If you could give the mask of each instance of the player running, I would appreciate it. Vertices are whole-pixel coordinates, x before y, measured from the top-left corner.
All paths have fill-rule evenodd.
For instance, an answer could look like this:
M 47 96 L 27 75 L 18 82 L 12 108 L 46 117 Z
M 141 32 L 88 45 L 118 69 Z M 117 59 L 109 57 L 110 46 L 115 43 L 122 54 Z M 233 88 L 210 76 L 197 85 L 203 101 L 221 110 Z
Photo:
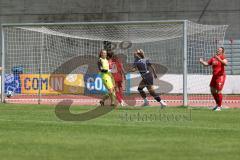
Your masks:
M 110 72 L 109 65 L 109 63 L 107 59 L 107 51 L 105 50 L 101 50 L 99 54 L 99 57 L 98 66 L 102 80 L 104 85 L 108 91 L 109 93 L 105 95 L 104 96 L 100 102 L 101 106 L 104 106 L 104 103 L 106 99 L 111 98 L 111 106 L 115 106 L 115 97 L 114 84 L 112 76 Z
M 134 72 L 134 71 L 138 70 L 142 78 L 142 80 L 139 85 L 138 88 L 138 90 L 141 96 L 144 100 L 144 102 L 143 106 L 145 106 L 149 105 L 149 103 L 146 97 L 146 93 L 142 90 L 146 87 L 148 90 L 151 96 L 153 96 L 155 100 L 161 104 L 161 108 L 166 107 L 167 105 L 160 97 L 159 95 L 155 93 L 153 86 L 153 78 L 152 74 L 153 71 L 154 77 L 155 78 L 157 78 L 157 75 L 155 69 L 148 59 L 145 58 L 144 53 L 142 49 L 137 49 L 136 51 L 135 49 L 134 56 L 135 60 L 133 66 L 130 70 L 130 72 Z M 152 69 L 152 72 L 149 69 L 150 68 Z
M 123 65 L 120 59 L 115 55 L 114 54 L 114 53 L 110 51 L 110 52 L 107 53 L 109 60 L 110 69 L 113 76 L 113 78 L 115 82 L 115 87 L 116 97 L 118 101 L 121 106 L 126 106 L 126 104 L 123 100 L 123 80 L 126 80 L 124 70 Z
M 222 105 L 222 98 L 223 98 L 222 94 L 221 90 L 222 91 L 225 81 L 226 78 L 225 67 L 226 66 L 228 62 L 226 58 L 225 57 L 224 47 L 221 47 L 217 49 L 217 53 L 212 58 L 207 61 L 204 61 L 203 58 L 200 58 L 200 63 L 204 65 L 204 66 L 208 66 L 212 65 L 212 70 L 213 70 L 212 74 L 213 74 L 210 84 L 211 93 L 214 98 L 216 105 L 213 109 L 215 111 L 221 111 Z

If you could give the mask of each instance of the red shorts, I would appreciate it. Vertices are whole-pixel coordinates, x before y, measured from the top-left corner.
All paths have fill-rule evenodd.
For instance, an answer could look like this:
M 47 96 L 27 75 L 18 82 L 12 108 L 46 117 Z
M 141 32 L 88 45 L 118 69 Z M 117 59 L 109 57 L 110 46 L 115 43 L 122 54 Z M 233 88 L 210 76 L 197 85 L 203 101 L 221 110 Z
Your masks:
M 115 81 L 115 87 L 116 87 L 121 90 L 123 86 L 122 85 L 123 81 Z
M 117 82 L 122 82 L 123 81 L 123 77 L 122 74 L 116 73 L 114 73 L 112 74 L 115 81 L 115 82 L 119 81 Z
M 210 83 L 210 87 L 212 87 L 218 90 L 219 91 L 221 91 L 223 88 L 225 82 L 226 76 L 227 75 L 223 75 L 219 76 L 213 76 Z

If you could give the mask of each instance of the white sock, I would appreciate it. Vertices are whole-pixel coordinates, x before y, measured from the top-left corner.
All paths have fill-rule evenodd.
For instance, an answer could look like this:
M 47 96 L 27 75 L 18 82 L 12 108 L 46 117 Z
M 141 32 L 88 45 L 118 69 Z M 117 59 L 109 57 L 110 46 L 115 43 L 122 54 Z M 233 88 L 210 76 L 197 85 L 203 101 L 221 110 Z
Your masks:
M 162 99 L 160 102 L 161 105 L 167 105 L 166 102 L 165 103 Z

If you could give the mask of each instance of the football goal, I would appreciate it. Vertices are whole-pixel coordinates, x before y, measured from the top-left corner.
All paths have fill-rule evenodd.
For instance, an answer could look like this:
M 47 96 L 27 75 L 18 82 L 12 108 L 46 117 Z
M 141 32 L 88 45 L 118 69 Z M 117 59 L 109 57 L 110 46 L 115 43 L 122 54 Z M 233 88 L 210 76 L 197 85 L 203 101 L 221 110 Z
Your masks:
M 186 20 L 168 20 L 166 21 L 139 21 L 117 22 L 92 22 L 70 23 L 42 23 L 20 24 L 2 24 L 2 85 L 1 89 L 2 95 L 2 102 L 11 103 L 52 103 L 60 101 L 64 99 L 71 99 L 81 104 L 92 104 L 97 102 L 99 94 L 106 91 L 98 74 L 97 64 L 98 54 L 101 49 L 105 49 L 111 51 L 121 59 L 126 71 L 134 61 L 133 53 L 135 49 L 142 49 L 155 67 L 159 78 L 154 80 L 154 87 L 167 103 L 173 106 L 188 105 L 208 106 L 215 103 L 210 95 L 209 84 L 211 77 L 211 67 L 205 68 L 198 62 L 201 57 L 207 60 L 216 52 L 216 48 L 223 45 L 227 25 L 207 25 L 199 24 Z M 138 72 L 125 75 L 127 78 L 124 84 L 124 90 L 126 101 L 135 101 L 140 103 L 141 99 L 136 89 L 141 78 Z

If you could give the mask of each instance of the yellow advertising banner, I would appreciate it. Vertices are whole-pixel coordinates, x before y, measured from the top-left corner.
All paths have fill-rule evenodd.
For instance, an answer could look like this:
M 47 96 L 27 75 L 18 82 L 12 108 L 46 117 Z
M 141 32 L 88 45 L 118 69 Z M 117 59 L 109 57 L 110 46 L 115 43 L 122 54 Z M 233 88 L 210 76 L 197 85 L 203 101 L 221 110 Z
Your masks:
M 47 74 L 42 74 L 40 77 L 39 74 L 22 74 L 20 75 L 21 85 L 21 89 L 23 94 L 37 94 L 40 89 L 41 94 L 83 94 L 84 92 L 84 76 L 81 74 L 67 74 L 69 75 L 63 74 L 51 74 L 53 75 Z

